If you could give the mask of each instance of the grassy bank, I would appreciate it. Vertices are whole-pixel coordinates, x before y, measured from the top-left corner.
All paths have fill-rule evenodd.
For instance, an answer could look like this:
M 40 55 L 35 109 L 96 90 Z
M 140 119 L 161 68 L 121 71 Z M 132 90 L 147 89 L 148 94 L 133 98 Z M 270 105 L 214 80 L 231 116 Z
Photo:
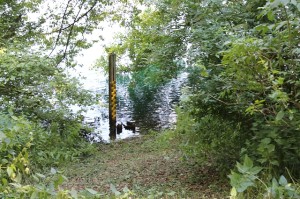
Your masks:
M 190 160 L 188 164 L 184 159 L 178 146 L 179 140 L 175 139 L 168 139 L 168 132 L 163 135 L 155 135 L 145 136 L 127 140 L 120 141 L 107 145 L 99 144 L 98 148 L 98 152 L 87 158 L 82 159 L 77 162 L 70 163 L 63 168 L 65 174 L 69 180 L 64 184 L 64 188 L 73 189 L 78 191 L 90 188 L 98 192 L 103 196 L 111 196 L 119 191 L 128 189 L 132 191 L 137 198 L 147 197 L 160 198 L 224 198 L 228 189 L 215 171 L 210 169 L 209 164 L 202 167 L 196 166 Z

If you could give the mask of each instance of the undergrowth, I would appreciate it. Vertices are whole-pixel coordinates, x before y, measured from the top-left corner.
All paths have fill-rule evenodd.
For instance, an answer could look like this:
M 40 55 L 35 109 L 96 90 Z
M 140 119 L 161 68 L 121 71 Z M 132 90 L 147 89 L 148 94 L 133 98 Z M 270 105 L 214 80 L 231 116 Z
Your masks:
M 67 138 L 63 138 L 60 136 L 46 131 L 38 124 L 33 123 L 21 116 L 17 117 L 11 114 L 1 114 L 0 139 L 0 153 L 1 157 L 0 164 L 0 197 L 5 198 L 46 198 L 51 197 L 64 198 L 64 196 L 68 195 L 68 191 L 59 190 L 59 185 L 63 182 L 65 178 L 61 173 L 57 172 L 55 168 L 70 161 L 75 161 L 79 158 L 90 154 L 95 151 L 95 147 L 84 141 L 79 137 L 77 132 L 74 132 L 74 135 Z

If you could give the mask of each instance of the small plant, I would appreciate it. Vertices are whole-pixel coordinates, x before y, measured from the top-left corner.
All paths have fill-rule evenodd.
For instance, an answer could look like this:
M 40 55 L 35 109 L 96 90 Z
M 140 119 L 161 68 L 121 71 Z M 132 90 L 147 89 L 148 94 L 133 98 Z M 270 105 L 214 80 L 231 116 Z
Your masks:
M 246 155 L 244 159 L 244 163 L 243 164 L 237 163 L 236 168 L 237 166 L 238 172 L 231 171 L 231 174 L 229 175 L 231 186 L 233 187 L 232 189 L 232 193 L 237 193 L 235 192 L 241 193 L 243 192 L 250 187 L 255 186 L 256 182 L 257 179 L 258 181 L 258 174 L 262 169 L 261 167 L 257 167 L 253 165 L 253 161 Z
M 200 118 L 194 115 L 187 113 L 182 112 L 184 111 L 177 109 L 178 116 L 178 120 L 176 130 L 176 136 L 179 136 L 181 141 L 181 148 L 185 155 L 186 159 L 190 159 L 200 164 L 208 163 L 215 168 L 224 173 L 233 166 L 235 161 L 239 160 L 240 151 L 242 147 L 242 136 L 238 134 L 240 134 L 240 130 L 238 125 L 233 122 L 227 121 L 221 118 L 211 114 L 207 114 L 207 115 Z M 195 109 L 190 111 L 196 111 Z
M 244 198 L 266 198 L 270 199 L 293 198 L 300 198 L 300 185 L 298 185 L 294 182 L 289 184 L 287 180 L 283 175 L 280 176 L 278 181 L 275 177 L 269 183 L 259 177 L 259 173 L 263 173 L 263 168 L 261 167 L 254 166 L 253 162 L 246 154 L 243 164 L 237 163 L 236 167 L 238 171 L 231 171 L 231 174 L 229 175 L 231 186 L 232 186 L 230 198 L 234 199 L 239 198 L 243 199 Z

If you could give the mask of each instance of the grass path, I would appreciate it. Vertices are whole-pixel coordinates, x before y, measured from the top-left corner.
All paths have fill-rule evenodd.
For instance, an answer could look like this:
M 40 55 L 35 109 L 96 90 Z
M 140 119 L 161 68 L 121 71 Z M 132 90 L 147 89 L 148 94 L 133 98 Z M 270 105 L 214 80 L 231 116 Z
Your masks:
M 65 174 L 69 180 L 64 186 L 69 189 L 82 190 L 86 188 L 91 188 L 101 193 L 107 194 L 111 194 L 111 184 L 115 186 L 117 190 L 122 190 L 125 186 L 141 197 L 154 196 L 157 198 L 167 197 L 176 198 L 224 198 L 224 183 L 220 183 L 217 175 L 207 167 L 203 168 L 197 168 L 188 164 L 181 160 L 182 155 L 177 146 L 176 141 L 158 141 L 157 136 L 145 136 L 132 139 L 120 141 L 107 145 L 99 144 L 97 153 L 87 158 L 83 159 L 78 162 L 69 164 L 64 168 Z

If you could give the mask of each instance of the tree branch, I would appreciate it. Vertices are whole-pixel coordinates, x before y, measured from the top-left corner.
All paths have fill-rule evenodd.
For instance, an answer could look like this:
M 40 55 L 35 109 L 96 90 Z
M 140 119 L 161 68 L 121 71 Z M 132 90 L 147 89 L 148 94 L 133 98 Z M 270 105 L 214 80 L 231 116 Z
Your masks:
M 83 6 L 85 2 L 84 0 L 80 6 L 79 10 L 76 15 L 73 22 L 65 27 L 64 28 L 61 24 L 61 28 L 58 31 L 60 36 L 64 30 L 70 29 L 67 38 L 67 40 L 63 54 L 63 55 L 59 61 L 58 61 L 57 65 L 59 65 L 66 57 L 68 48 L 70 44 L 72 33 L 73 35 L 73 30 L 76 23 L 80 21 L 82 18 L 87 17 L 90 12 L 94 9 L 97 4 L 97 3 L 99 1 L 95 0 L 92 5 L 86 12 L 79 16 L 79 15 L 82 10 Z M 56 42 L 55 47 L 55 49 L 60 38 L 58 37 Z M 55 50 L 53 49 L 51 53 Z M 71 0 L 69 0 L 70 3 Z
M 50 57 L 54 51 L 60 39 L 60 36 L 63 30 L 62 27 L 63 29 L 63 23 L 66 17 L 67 11 L 69 7 L 69 5 L 72 0 L 68 0 L 66 7 L 64 11 L 63 16 L 61 22 L 61 26 L 59 30 L 58 35 L 56 39 L 56 41 L 53 48 L 52 49 L 52 50 L 48 57 Z
M 70 28 L 76 24 L 74 23 L 76 23 L 82 19 L 82 18 L 87 16 L 89 13 L 90 12 L 92 11 L 97 4 L 97 0 L 95 0 L 93 4 L 89 10 L 88 10 L 75 20 L 70 24 L 69 24 L 64 27 L 62 27 L 58 30 L 53 31 L 47 34 L 55 33 L 58 32 L 63 31 Z

